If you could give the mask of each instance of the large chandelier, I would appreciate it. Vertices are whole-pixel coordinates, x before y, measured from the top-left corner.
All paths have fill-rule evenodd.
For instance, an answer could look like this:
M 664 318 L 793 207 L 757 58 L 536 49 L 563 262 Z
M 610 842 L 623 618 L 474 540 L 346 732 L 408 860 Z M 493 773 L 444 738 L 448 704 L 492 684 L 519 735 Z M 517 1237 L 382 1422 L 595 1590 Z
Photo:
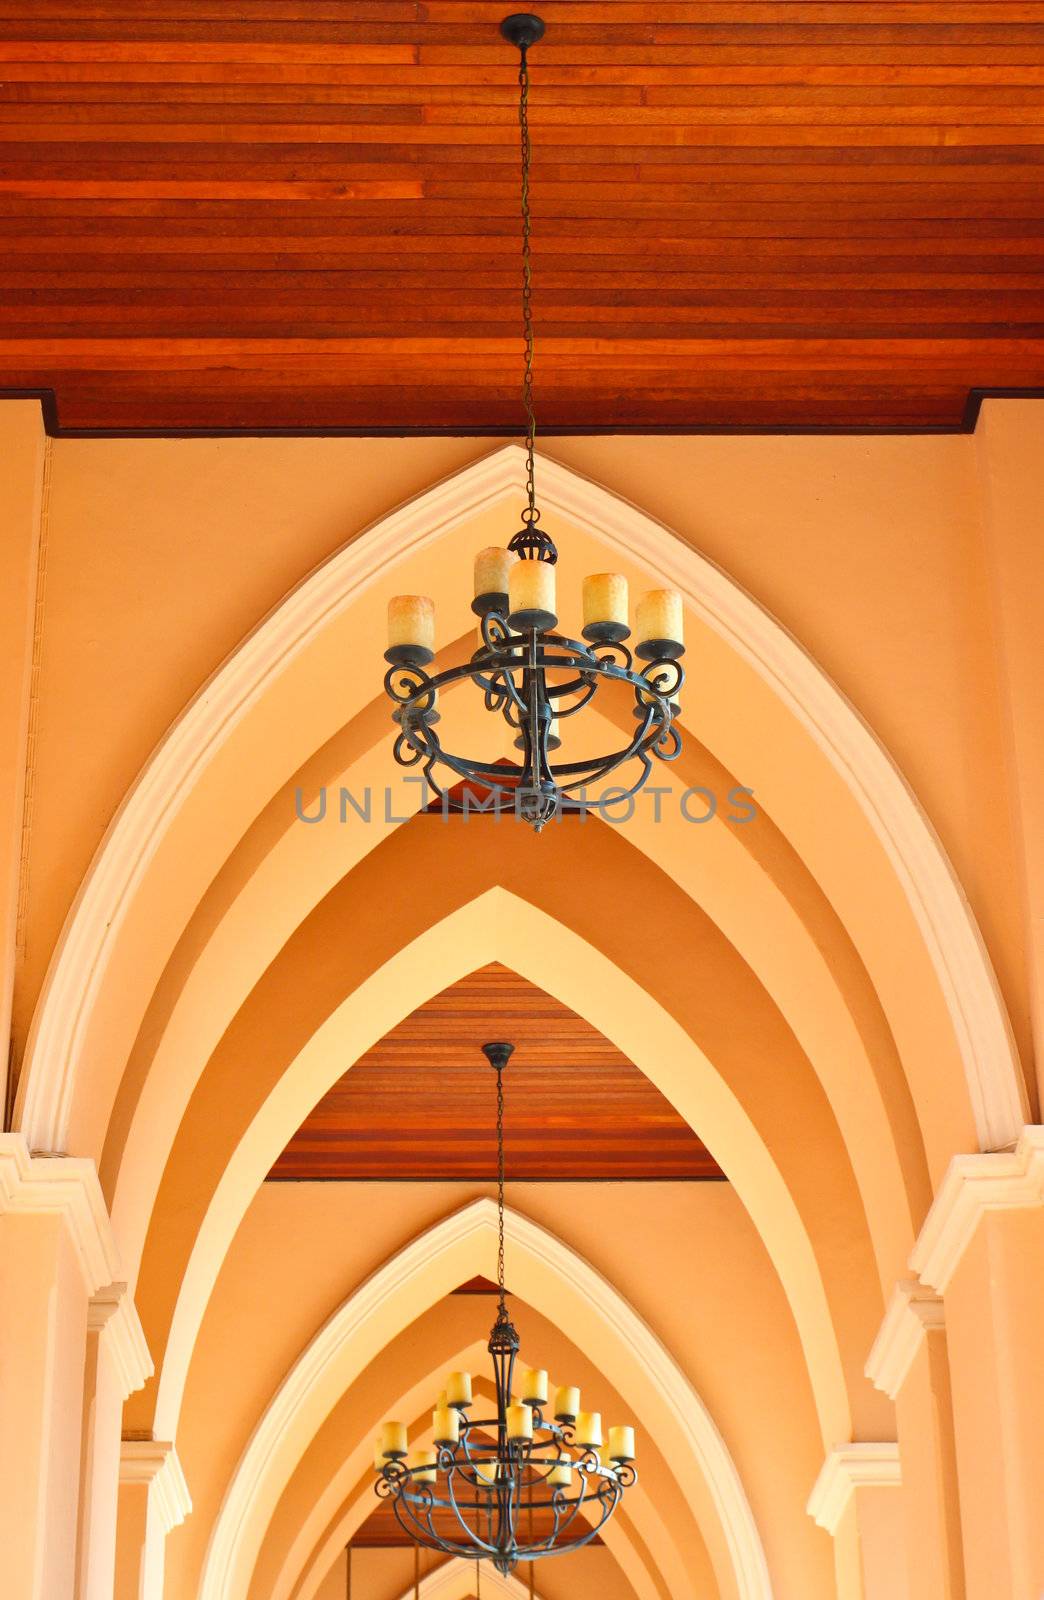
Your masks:
M 654 589 L 637 602 L 635 651 L 626 644 L 630 635 L 627 581 L 620 574 L 602 573 L 584 579 L 582 641 L 557 633 L 555 574 L 558 550 L 541 526 L 535 486 L 534 340 L 531 298 L 529 79 L 528 50 L 544 35 L 544 23 L 537 15 L 521 14 L 506 17 L 500 31 L 519 51 L 519 122 L 521 142 L 522 318 L 525 347 L 522 398 L 527 424 L 527 502 L 520 529 L 505 547 L 484 548 L 476 557 L 473 610 L 480 619 L 479 646 L 467 663 L 432 675 L 426 670 L 435 658 L 434 603 L 426 596 L 398 595 L 389 603 L 386 691 L 394 703 L 393 718 L 399 729 L 393 753 L 400 766 L 420 766 L 434 795 L 449 809 L 468 810 L 480 795 L 483 807 L 509 807 L 539 830 L 559 812 L 607 809 L 638 793 L 650 774 L 653 759 L 674 760 L 682 747 L 675 721 L 684 674 L 679 661 L 684 650 L 681 596 L 674 590 Z M 472 759 L 445 748 L 436 729 L 440 691 L 466 678 L 478 689 L 488 710 L 500 713 L 516 734 L 513 744 L 522 753 L 518 765 Z M 606 682 L 628 686 L 633 693 L 634 736 L 609 753 L 578 760 L 559 759 L 561 723 L 581 711 Z M 624 781 L 603 789 L 597 786 L 618 770 Z
M 397 1420 L 385 1422 L 375 1448 L 376 1494 L 391 1501 L 398 1523 L 416 1545 L 477 1562 L 489 1559 L 500 1573 L 507 1574 L 518 1564 L 572 1551 L 590 1542 L 613 1514 L 625 1490 L 636 1482 L 634 1429 L 630 1426 L 610 1426 L 604 1448 L 600 1413 L 580 1411 L 580 1391 L 572 1385 L 558 1388 L 550 1408 L 547 1370 L 525 1370 L 516 1392 L 515 1369 L 521 1341 L 507 1311 L 504 1262 L 504 1070 L 515 1046 L 498 1041 L 481 1047 L 497 1075 L 498 1233 L 498 1310 L 489 1341 L 496 1399 L 495 1416 L 473 1417 L 472 1374 L 452 1371 L 432 1413 L 432 1447 L 408 1451 L 406 1424 Z

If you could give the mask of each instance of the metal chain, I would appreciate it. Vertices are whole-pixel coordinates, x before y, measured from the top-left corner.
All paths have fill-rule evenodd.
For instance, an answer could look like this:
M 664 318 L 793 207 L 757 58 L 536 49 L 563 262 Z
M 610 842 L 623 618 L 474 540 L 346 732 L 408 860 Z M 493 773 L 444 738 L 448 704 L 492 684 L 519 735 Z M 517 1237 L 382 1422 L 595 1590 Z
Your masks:
M 534 336 L 532 314 L 532 271 L 530 186 L 531 142 L 528 119 L 529 76 L 527 51 L 522 49 L 519 71 L 519 123 L 521 151 L 522 286 L 521 302 L 525 350 L 522 396 L 527 425 L 527 508 L 523 520 L 531 524 L 538 522 L 540 514 L 535 501 L 535 456 L 536 422 L 533 401 L 533 376 Z
M 498 1160 L 498 1278 L 500 1315 L 506 1319 L 505 1252 L 505 1169 L 503 1068 L 497 1067 L 497 1138 Z

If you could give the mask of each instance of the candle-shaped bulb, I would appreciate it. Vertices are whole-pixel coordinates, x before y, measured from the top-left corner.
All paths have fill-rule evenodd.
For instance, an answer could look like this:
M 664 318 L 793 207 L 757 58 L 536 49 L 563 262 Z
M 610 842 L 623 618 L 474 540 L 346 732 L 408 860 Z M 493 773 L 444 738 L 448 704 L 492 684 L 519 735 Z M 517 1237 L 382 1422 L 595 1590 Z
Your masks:
M 483 1483 L 492 1487 L 497 1481 L 499 1462 L 495 1460 L 490 1461 L 474 1461 L 475 1476 Z
M 514 1403 L 507 1408 L 506 1419 L 508 1438 L 514 1441 L 530 1440 L 533 1436 L 533 1413 L 531 1407 L 523 1403 Z
M 508 594 L 509 576 L 518 559 L 514 552 L 501 547 L 487 547 L 477 553 L 474 565 L 474 592 L 476 599 Z
M 566 1420 L 571 1421 L 575 1419 L 580 1409 L 580 1392 L 578 1388 L 571 1386 L 559 1387 L 556 1393 L 554 1405 L 554 1413 L 556 1420 Z
M 388 1421 L 383 1424 L 381 1438 L 382 1450 L 384 1455 L 389 1458 L 400 1458 L 405 1456 L 407 1452 L 407 1432 L 406 1425 L 399 1421 Z
M 535 1405 L 545 1405 L 548 1398 L 548 1375 L 545 1369 L 529 1369 L 524 1374 L 522 1386 L 522 1396 L 523 1400 Z
M 590 1447 L 601 1446 L 603 1442 L 601 1422 L 601 1414 L 597 1412 L 580 1412 L 576 1418 L 575 1439 L 577 1444 Z
M 413 1478 L 415 1482 L 433 1484 L 436 1480 L 436 1473 L 437 1451 L 429 1449 L 422 1449 L 415 1452 L 410 1464 L 413 1469 Z
M 635 1434 L 633 1426 L 612 1426 L 609 1430 L 608 1441 L 608 1452 L 610 1459 L 616 1462 L 629 1462 L 635 1458 Z
M 626 628 L 628 621 L 628 587 L 626 579 L 622 575 L 611 573 L 592 574 L 584 579 L 582 593 L 584 626 L 612 623 Z
M 460 1415 L 458 1410 L 443 1403 L 433 1413 L 433 1437 L 436 1445 L 456 1445 L 459 1439 Z
M 570 1488 L 572 1481 L 572 1463 L 567 1460 L 561 1460 L 553 1466 L 546 1480 L 550 1486 L 558 1488 Z
M 446 1392 L 449 1405 L 455 1407 L 466 1407 L 472 1404 L 472 1392 L 471 1375 L 467 1372 L 450 1372 L 447 1381 Z
M 651 590 L 639 600 L 636 612 L 637 653 L 645 659 L 680 654 L 684 647 L 683 609 L 681 595 L 676 590 Z
M 537 560 L 519 560 L 509 571 L 509 620 L 514 627 L 546 630 L 556 624 L 555 570 L 550 563 Z
M 434 652 L 435 636 L 434 602 L 428 597 L 412 595 L 397 595 L 388 602 L 388 641 L 389 651 L 406 649 L 423 653 L 425 660 L 430 660 Z

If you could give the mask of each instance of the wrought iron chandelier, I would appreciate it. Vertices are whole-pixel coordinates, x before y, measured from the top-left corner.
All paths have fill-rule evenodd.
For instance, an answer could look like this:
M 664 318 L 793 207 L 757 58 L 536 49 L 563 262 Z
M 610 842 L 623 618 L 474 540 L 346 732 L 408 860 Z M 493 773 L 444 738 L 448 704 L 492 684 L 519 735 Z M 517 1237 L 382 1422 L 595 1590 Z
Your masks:
M 476 558 L 473 610 L 480 619 L 480 645 L 467 663 L 432 675 L 426 670 L 434 659 L 435 623 L 433 602 L 426 596 L 398 595 L 389 603 L 386 691 L 394 704 L 395 760 L 404 767 L 421 766 L 428 785 L 447 809 L 468 810 L 481 795 L 483 808 L 510 808 L 538 829 L 564 811 L 605 810 L 638 793 L 650 775 L 653 757 L 670 762 L 680 753 L 678 693 L 684 680 L 682 601 L 676 590 L 657 589 L 645 594 L 636 607 L 636 644 L 631 652 L 627 583 L 621 574 L 599 573 L 583 580 L 583 641 L 557 633 L 555 584 L 556 545 L 542 528 L 536 499 L 530 187 L 529 78 L 528 51 L 546 31 L 541 17 L 519 13 L 503 20 L 500 33 L 519 50 L 519 122 L 521 145 L 522 318 L 525 348 L 522 393 L 526 421 L 527 499 L 520 529 L 505 547 L 483 549 Z M 512 743 L 522 753 L 518 766 L 468 758 L 444 747 L 436 727 L 440 692 L 466 678 L 483 693 L 486 710 L 500 713 L 517 735 Z M 633 693 L 634 736 L 609 753 L 578 760 L 551 759 L 561 746 L 560 724 L 580 712 L 605 683 L 627 685 Z M 592 788 L 617 771 L 624 780 L 605 790 Z
M 406 1424 L 386 1421 L 376 1445 L 375 1462 L 377 1496 L 390 1500 L 400 1526 L 417 1545 L 478 1562 L 489 1559 L 502 1575 L 517 1565 L 575 1550 L 592 1541 L 614 1512 L 625 1490 L 636 1482 L 634 1430 L 631 1426 L 610 1427 L 604 1449 L 600 1412 L 581 1412 L 579 1389 L 569 1386 L 558 1388 L 548 1416 L 548 1374 L 543 1368 L 525 1371 L 515 1399 L 515 1367 L 521 1343 L 506 1306 L 504 1227 L 504 1070 L 515 1046 L 502 1041 L 481 1046 L 497 1077 L 498 1237 L 498 1310 L 489 1340 L 496 1399 L 496 1416 L 474 1418 L 471 1374 L 452 1372 L 432 1414 L 432 1447 L 408 1453 Z

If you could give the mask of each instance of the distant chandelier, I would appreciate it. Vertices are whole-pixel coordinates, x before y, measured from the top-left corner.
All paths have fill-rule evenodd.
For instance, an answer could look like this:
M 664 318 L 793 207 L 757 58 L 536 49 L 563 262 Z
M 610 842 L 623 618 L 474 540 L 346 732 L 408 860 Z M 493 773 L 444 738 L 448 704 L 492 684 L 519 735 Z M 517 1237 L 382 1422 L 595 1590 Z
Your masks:
M 531 301 L 529 78 L 528 49 L 544 35 L 544 22 L 536 15 L 507 16 L 499 31 L 520 51 L 519 118 L 521 141 L 522 314 L 525 349 L 522 398 L 527 424 L 527 504 L 520 529 L 506 546 L 484 549 L 476 556 L 473 609 L 480 619 L 480 645 L 467 663 L 432 675 L 425 670 L 434 659 L 435 625 L 433 601 L 426 596 L 398 595 L 389 603 L 386 692 L 394 703 L 393 719 L 399 728 L 393 753 L 400 766 L 421 766 L 428 786 L 447 809 L 469 810 L 480 794 L 484 808 L 509 807 L 539 830 L 561 811 L 606 810 L 636 794 L 649 778 L 653 757 L 670 762 L 681 752 L 677 696 L 685 677 L 679 661 L 684 651 L 681 595 L 663 588 L 646 593 L 637 605 L 635 654 L 644 665 L 639 670 L 625 641 L 629 638 L 627 579 L 604 572 L 583 580 L 583 643 L 557 633 L 555 582 L 556 545 L 540 526 L 535 489 L 535 419 L 532 384 L 534 341 Z M 512 743 L 522 752 L 519 766 L 466 758 L 443 747 L 436 729 L 440 691 L 467 678 L 483 693 L 486 710 L 500 713 L 517 735 Z M 551 760 L 561 745 L 560 723 L 584 709 L 604 682 L 629 685 L 634 695 L 635 731 L 626 744 L 606 754 L 573 761 Z M 592 793 L 590 788 L 620 769 L 625 782 Z
M 518 1564 L 566 1553 L 591 1542 L 612 1515 L 626 1490 L 636 1482 L 634 1431 L 632 1426 L 611 1426 L 604 1450 L 600 1412 L 581 1412 L 579 1389 L 569 1386 L 557 1389 L 551 1419 L 547 1418 L 548 1378 L 546 1370 L 526 1370 L 516 1399 L 514 1379 L 520 1340 L 507 1312 L 504 1261 L 504 1071 L 515 1046 L 497 1041 L 481 1047 L 497 1075 L 498 1227 L 498 1310 L 489 1341 L 496 1397 L 496 1416 L 482 1419 L 469 1415 L 473 1402 L 471 1374 L 452 1371 L 432 1413 L 434 1447 L 408 1453 L 406 1424 L 386 1421 L 376 1445 L 377 1496 L 390 1500 L 400 1526 L 415 1544 L 478 1563 L 488 1558 L 499 1572 L 506 1575 Z

